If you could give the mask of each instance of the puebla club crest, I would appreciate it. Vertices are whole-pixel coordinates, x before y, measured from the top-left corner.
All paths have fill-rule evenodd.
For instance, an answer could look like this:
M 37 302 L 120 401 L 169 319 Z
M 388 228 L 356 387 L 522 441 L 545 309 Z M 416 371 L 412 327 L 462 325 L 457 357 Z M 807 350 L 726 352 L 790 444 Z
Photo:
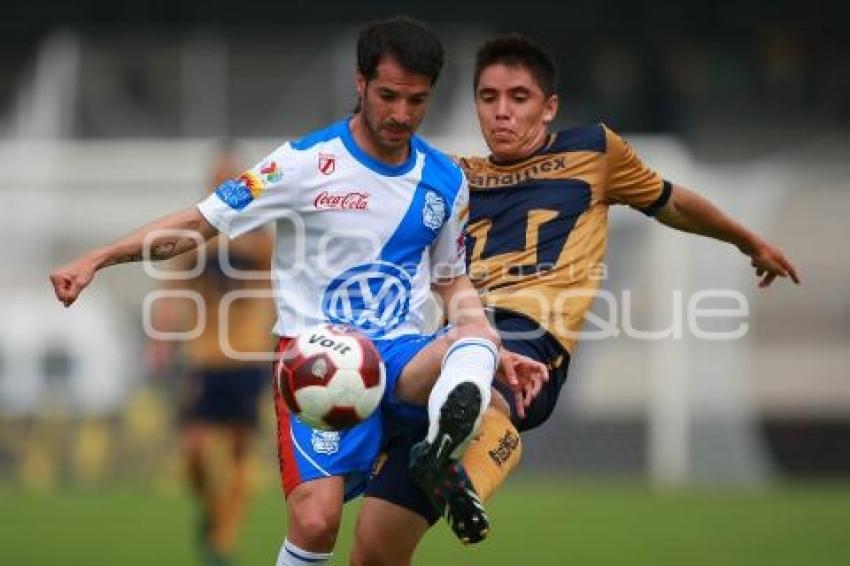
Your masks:
M 426 227 L 436 231 L 441 227 L 445 219 L 446 204 L 443 198 L 433 191 L 428 191 L 425 196 L 425 201 L 423 209 L 423 222 Z
M 314 451 L 319 454 L 324 454 L 328 455 L 333 454 L 339 451 L 340 435 L 339 431 L 329 431 L 314 429 L 312 429 L 311 444 Z

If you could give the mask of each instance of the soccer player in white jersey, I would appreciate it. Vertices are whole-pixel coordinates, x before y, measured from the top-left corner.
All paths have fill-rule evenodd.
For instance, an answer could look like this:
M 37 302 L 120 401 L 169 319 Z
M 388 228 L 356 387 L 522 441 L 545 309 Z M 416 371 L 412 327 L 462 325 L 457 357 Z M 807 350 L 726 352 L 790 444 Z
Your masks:
M 198 233 L 204 241 L 222 232 L 234 238 L 268 222 L 276 222 L 277 240 L 273 271 L 278 317 L 274 332 L 281 337 L 280 351 L 303 328 L 327 320 L 351 324 L 371 335 L 387 366 L 387 393 L 382 412 L 388 415 L 426 412 L 431 426 L 410 464 L 423 485 L 443 480 L 442 471 L 460 456 L 490 398 L 490 385 L 500 361 L 515 391 L 522 386 L 513 370 L 518 369 L 521 378 L 541 379 L 546 370 L 542 365 L 498 350 L 499 339 L 486 320 L 480 302 L 466 275 L 463 238 L 468 192 L 463 174 L 451 160 L 415 135 L 443 63 L 443 50 L 438 38 L 419 24 L 405 18 L 394 18 L 366 27 L 358 40 L 356 86 L 360 104 L 354 115 L 294 142 L 285 143 L 241 177 L 226 182 L 202 203 L 154 222 L 110 245 L 96 249 L 50 274 L 57 298 L 69 307 L 100 268 L 126 262 L 170 258 L 195 248 L 199 241 L 186 232 Z M 287 498 L 288 532 L 278 558 L 278 565 L 323 565 L 330 560 L 338 529 L 343 501 L 361 491 L 381 443 L 383 421 L 379 411 L 362 423 L 343 432 L 323 433 L 311 429 L 287 413 L 278 397 L 278 434 L 282 481 Z M 424 334 L 423 308 L 431 289 L 442 299 L 451 326 L 434 334 Z M 483 509 L 473 518 L 481 530 L 487 530 Z M 470 492 L 469 509 L 476 509 L 475 494 Z

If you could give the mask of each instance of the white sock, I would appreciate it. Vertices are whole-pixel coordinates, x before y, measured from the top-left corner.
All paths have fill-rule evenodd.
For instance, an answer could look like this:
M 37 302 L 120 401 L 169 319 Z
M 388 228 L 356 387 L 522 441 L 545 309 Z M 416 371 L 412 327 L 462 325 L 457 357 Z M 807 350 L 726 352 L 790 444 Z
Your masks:
M 498 359 L 498 350 L 491 341 L 476 337 L 458 339 L 448 350 L 443 360 L 441 373 L 430 394 L 428 402 L 429 426 L 427 441 L 434 442 L 438 431 L 440 411 L 450 392 L 460 383 L 471 382 L 477 386 L 481 394 L 481 406 L 472 433 L 456 451 L 452 454 L 452 458 L 459 458 L 468 442 L 477 432 L 485 408 L 490 404 L 491 386 Z
M 307 551 L 300 548 L 287 539 L 285 539 L 278 556 L 276 566 L 320 566 L 327 565 L 332 557 L 334 553 L 323 553 Z

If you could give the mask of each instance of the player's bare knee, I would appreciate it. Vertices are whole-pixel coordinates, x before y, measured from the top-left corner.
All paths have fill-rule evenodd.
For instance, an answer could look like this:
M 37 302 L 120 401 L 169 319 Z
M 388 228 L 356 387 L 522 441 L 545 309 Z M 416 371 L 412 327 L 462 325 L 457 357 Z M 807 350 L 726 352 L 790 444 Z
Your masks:
M 287 501 L 289 522 L 288 531 L 288 538 L 300 547 L 307 550 L 323 552 L 332 550 L 335 544 L 341 520 L 342 508 L 342 502 L 334 500 L 329 492 L 309 483 L 298 486 L 290 495 Z
M 340 510 L 326 509 L 312 506 L 305 509 L 301 509 L 294 513 L 290 513 L 290 520 L 288 537 L 300 547 L 308 550 L 322 552 L 332 550 L 335 544 L 340 524 Z

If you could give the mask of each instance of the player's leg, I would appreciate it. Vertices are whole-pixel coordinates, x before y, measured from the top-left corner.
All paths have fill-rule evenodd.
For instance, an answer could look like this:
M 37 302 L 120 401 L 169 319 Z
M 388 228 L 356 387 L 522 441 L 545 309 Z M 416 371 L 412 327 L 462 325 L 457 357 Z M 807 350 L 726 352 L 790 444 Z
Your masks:
M 461 516 L 461 521 L 449 522 L 458 537 L 468 542 L 475 542 L 485 537 L 489 527 L 487 516 L 470 483 L 456 465 L 457 459 L 474 434 L 490 396 L 490 386 L 498 357 L 494 343 L 483 337 L 481 329 L 460 327 L 443 331 L 432 337 L 407 338 L 377 342 L 387 369 L 389 392 L 385 404 L 385 413 L 392 416 L 387 422 L 402 422 L 399 426 L 408 427 L 410 420 L 428 424 L 415 439 L 422 441 L 410 450 L 410 476 L 419 487 L 432 498 L 432 505 L 442 512 L 447 502 L 440 494 L 451 493 L 453 506 Z M 427 398 L 427 411 L 413 405 L 425 403 Z M 393 426 L 387 425 L 389 435 Z M 433 387 L 429 394 L 427 387 Z
M 421 526 L 433 524 L 441 507 L 451 527 L 461 539 L 469 536 L 469 529 L 464 530 L 462 523 L 467 515 L 471 498 L 463 495 L 465 486 L 460 482 L 450 482 L 449 494 L 444 493 L 442 507 L 416 487 L 407 470 L 398 462 L 403 462 L 407 446 L 411 445 L 410 436 L 397 436 L 391 439 L 385 455 L 386 460 L 367 487 L 367 499 L 383 500 L 384 505 L 372 504 L 361 507 L 357 525 L 365 525 L 355 531 L 354 557 L 362 564 L 377 563 L 388 557 L 405 558 L 411 557 L 425 532 Z M 491 404 L 484 413 L 479 433 L 466 449 L 459 469 L 473 484 L 474 492 L 485 498 L 492 494 L 519 463 L 522 446 L 518 429 L 510 417 L 516 413 L 499 392 L 493 391 Z M 538 425 L 550 415 L 564 381 L 567 363 L 554 368 L 554 374 L 541 401 L 530 408 L 531 423 Z M 552 362 L 551 347 L 528 347 L 508 342 L 505 347 L 545 362 Z M 382 511 L 388 513 L 392 507 L 393 521 L 383 521 L 376 515 Z M 384 549 L 383 541 L 390 541 L 391 547 Z M 508 394 L 507 399 L 513 400 L 513 395 Z
M 425 518 L 403 507 L 379 498 L 366 496 L 362 503 L 355 528 L 355 540 L 350 559 L 351 566 L 406 566 L 410 564 L 416 547 L 430 526 Z
M 439 332 L 408 360 L 406 360 L 396 381 L 393 396 L 402 401 L 416 405 L 429 405 L 429 416 L 431 412 L 430 404 L 435 397 L 434 390 L 438 383 L 451 390 L 451 385 L 458 382 L 469 381 L 479 385 L 482 398 L 489 398 L 489 392 L 498 359 L 498 347 L 500 340 L 497 334 L 490 328 L 477 325 L 469 325 L 458 327 L 446 327 Z M 442 393 L 437 397 L 445 397 L 448 393 Z
M 278 427 L 278 449 L 282 484 L 286 496 L 289 524 L 285 539 L 278 556 L 278 566 L 323 565 L 331 559 L 339 527 L 343 502 L 361 491 L 365 486 L 365 481 L 380 447 L 382 429 L 381 416 L 378 411 L 358 425 L 344 431 L 322 431 L 314 429 L 299 421 L 289 413 L 278 389 L 274 387 L 274 396 Z M 288 341 L 282 340 L 278 349 L 278 355 L 286 346 Z
M 416 375 L 418 362 L 428 364 L 427 357 L 442 359 L 440 373 L 428 399 L 429 426 L 426 437 L 410 449 L 410 471 L 413 481 L 428 495 L 441 511 L 450 510 L 445 516 L 454 533 L 465 543 L 474 543 L 484 539 L 489 531 L 488 517 L 473 487 L 457 462 L 479 427 L 483 413 L 490 401 L 492 379 L 498 364 L 498 354 L 494 342 L 481 337 L 478 329 L 459 328 L 457 334 L 447 333 L 446 338 L 413 360 L 410 369 L 412 375 Z
M 498 392 L 494 392 L 491 404 L 484 413 L 480 433 L 467 448 L 461 466 L 449 468 L 449 486 L 441 485 L 439 495 L 429 497 L 414 483 L 410 475 L 407 455 L 412 447 L 425 432 L 426 424 L 412 425 L 403 433 L 396 433 L 390 437 L 366 490 L 366 497 L 359 513 L 352 558 L 358 564 L 384 564 L 396 560 L 400 563 L 409 560 L 427 529 L 443 515 L 458 538 L 466 542 L 478 542 L 486 533 L 477 527 L 473 518 L 484 511 L 475 506 L 479 499 L 476 493 L 480 486 L 488 496 L 518 463 L 521 450 L 518 433 L 507 416 L 508 410 L 507 404 Z M 476 465 L 476 477 L 466 476 L 464 466 L 471 461 Z M 474 487 L 470 494 L 467 484 L 471 481 Z M 481 456 L 489 460 L 479 462 Z
M 333 471 L 332 463 L 326 457 L 320 464 L 317 460 L 321 455 L 310 444 L 309 436 L 305 435 L 303 429 L 309 427 L 297 422 L 290 414 L 279 415 L 279 453 L 283 487 L 286 499 L 288 522 L 287 531 L 278 558 L 277 566 L 288 566 L 304 564 L 325 564 L 330 560 L 337 536 L 345 493 L 344 476 Z M 284 403 L 277 401 L 278 407 Z
M 215 378 L 208 372 L 200 368 L 187 375 L 187 399 L 182 411 L 181 447 L 187 479 L 198 506 L 198 521 L 197 534 L 201 552 L 205 560 L 217 557 L 212 535 L 216 529 L 216 506 L 217 486 L 215 481 L 219 474 L 211 468 L 210 449 L 215 439 L 215 427 L 219 414 Z
M 206 465 L 204 455 L 208 437 L 208 424 L 192 419 L 183 422 L 181 433 L 181 450 L 187 479 L 198 508 L 198 542 L 205 553 L 210 545 L 210 535 L 213 529 L 214 517 L 214 498 L 212 492 L 210 475 Z
M 203 465 L 203 453 L 206 436 L 206 427 L 203 423 L 196 421 L 183 423 L 181 434 L 181 447 L 188 480 L 193 493 L 202 501 L 206 499 L 206 490 L 208 483 L 208 478 Z
M 426 438 L 411 450 L 411 467 L 414 478 L 425 490 L 432 485 L 445 468 L 458 459 L 480 424 L 481 417 L 490 400 L 492 380 L 498 364 L 497 340 L 492 337 L 489 328 L 471 326 L 450 329 L 423 349 L 405 366 L 396 389 L 396 395 L 404 401 L 422 402 L 421 388 L 433 384 L 427 398 L 429 425 Z
M 216 500 L 216 527 L 211 537 L 214 548 L 226 556 L 231 554 L 235 548 L 239 530 L 243 521 L 250 489 L 249 479 L 252 461 L 251 446 L 258 422 L 258 405 L 259 399 L 268 382 L 268 370 L 264 367 L 249 366 L 231 370 L 227 385 L 229 389 L 226 422 L 221 428 L 228 444 L 227 462 L 228 470 L 223 474 L 224 480 Z
M 303 482 L 290 491 L 286 497 L 288 524 L 285 542 L 280 551 L 277 566 L 300 564 L 299 559 L 309 558 L 308 562 L 312 564 L 322 564 L 318 560 L 329 560 L 336 542 L 341 516 L 344 494 L 344 479 L 340 476 L 331 476 Z
M 426 431 L 427 425 L 423 420 L 420 424 L 410 423 L 407 429 L 396 432 L 390 436 L 367 487 L 364 502 L 359 511 L 351 560 L 356 565 L 409 564 L 418 545 L 428 528 L 438 520 L 441 514 L 432 497 L 428 497 L 413 481 L 410 475 L 408 454 L 411 448 Z M 454 500 L 445 505 L 447 519 L 460 538 L 468 537 L 481 531 L 459 528 L 458 522 L 452 519 L 467 517 L 463 506 L 478 499 L 474 497 L 461 500 Z M 493 408 L 486 410 L 483 426 L 487 426 L 488 417 Z M 470 448 L 476 444 L 474 440 Z
M 495 382 L 494 387 L 501 395 L 494 393 L 494 399 L 506 399 L 498 412 L 489 408 L 477 439 L 467 449 L 463 458 L 464 466 L 482 500 L 486 500 L 504 481 L 508 475 L 518 464 L 521 452 L 521 443 L 519 432 L 536 428 L 548 420 L 555 408 L 567 377 L 570 356 L 553 337 L 541 329 L 537 323 L 523 316 L 507 311 L 495 310 L 493 324 L 501 332 L 503 346 L 507 349 L 544 363 L 549 367 L 550 378 L 539 394 L 525 410 L 525 417 L 519 417 L 513 394 L 500 382 Z
M 366 489 L 365 497 L 358 514 L 351 558 L 351 563 L 357 565 L 408 564 L 419 542 L 427 531 L 440 517 L 440 513 L 425 494 L 412 482 L 409 471 L 409 454 L 411 446 L 423 436 L 428 428 L 424 420 L 418 423 L 411 423 L 409 428 L 390 433 L 385 449 L 378 460 Z
M 511 421 L 508 405 L 499 392 L 494 391 L 491 406 L 485 411 L 479 433 L 467 448 L 461 461 L 464 469 L 476 492 L 482 501 L 486 501 L 507 478 L 519 464 L 522 452 L 522 443 L 519 432 Z M 446 512 L 449 521 L 454 520 L 451 515 L 457 515 L 457 511 L 449 507 Z
M 331 558 L 339 527 L 345 492 L 343 475 L 336 475 L 314 460 L 303 442 L 304 436 L 292 434 L 294 416 L 286 414 L 282 420 L 288 424 L 279 427 L 279 441 L 279 452 L 282 480 L 286 501 L 288 522 L 285 537 L 278 556 L 277 566 L 289 566 L 305 564 L 326 564 Z M 280 435 L 281 428 L 285 430 L 286 438 Z
M 249 483 L 250 469 L 250 446 L 254 430 L 242 424 L 233 423 L 220 427 L 219 434 L 227 445 L 225 459 L 227 469 L 221 471 L 222 481 L 214 500 L 214 526 L 210 536 L 211 545 L 220 556 L 231 556 L 236 546 L 238 533 L 244 518 L 250 487 Z

